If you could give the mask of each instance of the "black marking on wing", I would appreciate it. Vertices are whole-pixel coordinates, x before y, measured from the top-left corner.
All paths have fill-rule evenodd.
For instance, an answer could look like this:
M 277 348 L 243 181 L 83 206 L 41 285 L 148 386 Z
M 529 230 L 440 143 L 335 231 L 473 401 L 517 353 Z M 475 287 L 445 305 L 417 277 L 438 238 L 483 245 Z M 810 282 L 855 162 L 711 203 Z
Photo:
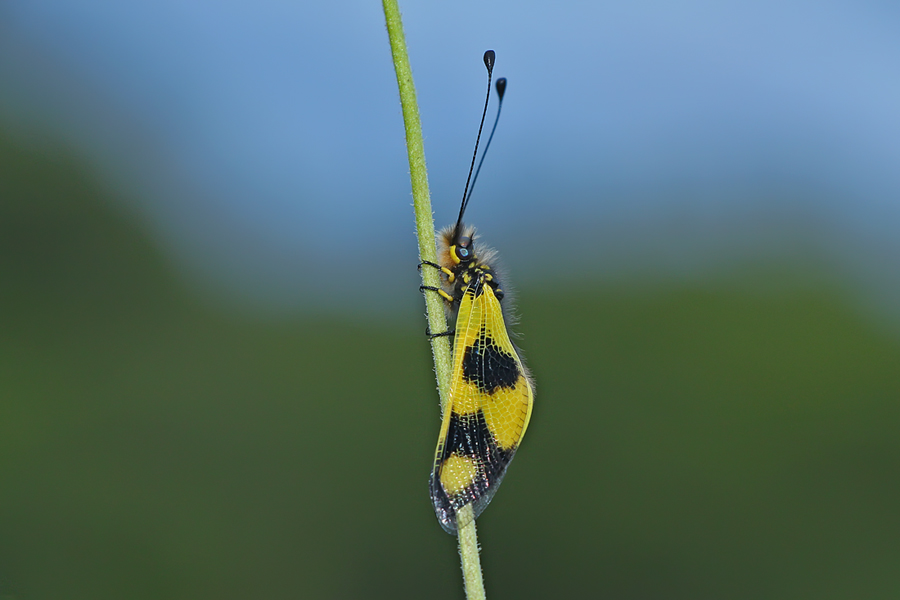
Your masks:
M 466 382 L 475 383 L 481 392 L 489 395 L 494 393 L 498 388 L 514 388 L 522 374 L 515 356 L 502 350 L 482 328 L 480 335 L 471 346 L 467 347 L 462 360 L 463 378 Z
M 464 415 L 452 413 L 444 446 L 433 471 L 430 482 L 430 491 L 437 516 L 442 526 L 448 533 L 456 534 L 456 515 L 459 509 L 469 503 L 473 504 L 473 513 L 476 519 L 490 502 L 503 477 L 516 449 L 503 450 L 496 443 L 486 424 L 483 412 L 480 409 L 477 413 Z M 454 454 L 473 458 L 477 469 L 476 475 L 473 483 L 462 491 L 449 496 L 440 482 L 441 467 L 448 458 Z

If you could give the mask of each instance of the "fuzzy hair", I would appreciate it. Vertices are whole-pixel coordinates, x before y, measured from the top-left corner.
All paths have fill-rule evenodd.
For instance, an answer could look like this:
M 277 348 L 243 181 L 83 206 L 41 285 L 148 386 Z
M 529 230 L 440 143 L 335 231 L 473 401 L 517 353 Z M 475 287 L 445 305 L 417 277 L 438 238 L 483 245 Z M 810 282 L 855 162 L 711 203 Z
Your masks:
M 494 279 L 503 290 L 504 296 L 500 303 L 503 313 L 503 317 L 511 339 L 515 339 L 520 336 L 510 329 L 518 323 L 518 318 L 515 312 L 515 291 L 509 283 L 507 278 L 505 269 L 497 251 L 492 248 L 477 243 L 476 228 L 470 225 L 461 225 L 461 235 L 456 235 L 456 225 L 451 225 L 441 229 L 437 236 L 438 263 L 442 266 L 452 270 L 457 266 L 451 255 L 451 248 L 459 237 L 469 237 L 472 241 L 472 250 L 474 254 L 473 262 L 489 267 L 494 276 Z M 445 302 L 445 309 L 448 321 L 455 325 L 458 307 L 457 303 Z M 452 295 L 455 290 L 455 286 L 442 277 L 442 287 L 447 293 Z
M 448 225 L 437 234 L 437 252 L 438 264 L 451 270 L 458 266 L 452 258 L 450 249 L 459 237 L 469 237 L 472 241 L 472 249 L 475 263 L 490 267 L 496 281 L 503 291 L 504 297 L 500 303 L 504 321 L 510 339 L 522 364 L 525 376 L 534 391 L 535 384 L 521 351 L 515 342 L 522 336 L 513 330 L 519 321 L 515 308 L 515 291 L 506 278 L 506 271 L 497 251 L 489 247 L 477 244 L 476 227 L 469 225 L 461 225 L 461 234 L 456 236 L 456 225 Z M 455 329 L 459 303 L 444 301 L 445 311 L 448 322 Z M 452 296 L 455 290 L 455 285 L 448 282 L 444 274 L 441 279 L 443 289 Z

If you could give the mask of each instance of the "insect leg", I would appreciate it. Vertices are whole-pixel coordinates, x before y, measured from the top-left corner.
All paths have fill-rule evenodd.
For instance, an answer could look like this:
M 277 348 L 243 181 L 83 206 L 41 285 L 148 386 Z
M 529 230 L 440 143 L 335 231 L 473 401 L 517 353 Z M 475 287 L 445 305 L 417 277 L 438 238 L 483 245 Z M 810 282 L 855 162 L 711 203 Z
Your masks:
M 420 285 L 419 289 L 423 292 L 428 291 L 436 292 L 445 300 L 451 303 L 455 301 L 455 298 L 442 289 L 437 287 L 431 286 Z M 455 334 L 454 330 L 447 329 L 449 330 L 439 333 L 431 333 L 430 328 L 426 327 L 426 336 L 430 339 L 446 336 L 451 336 Z
M 426 336 L 429 340 L 440 337 L 451 336 L 455 335 L 455 330 L 449 330 L 439 333 L 433 334 L 430 332 L 430 328 L 426 326 L 425 332 Z
M 432 291 L 438 293 L 441 297 L 449 302 L 454 302 L 455 300 L 453 296 L 452 296 L 442 289 L 437 287 L 431 286 L 420 285 L 419 287 L 420 291 Z
M 453 283 L 455 279 L 455 274 L 449 269 L 438 264 L 434 263 L 430 261 L 423 261 L 418 264 L 419 270 L 424 265 L 430 266 L 436 269 L 442 273 L 447 276 L 448 283 Z

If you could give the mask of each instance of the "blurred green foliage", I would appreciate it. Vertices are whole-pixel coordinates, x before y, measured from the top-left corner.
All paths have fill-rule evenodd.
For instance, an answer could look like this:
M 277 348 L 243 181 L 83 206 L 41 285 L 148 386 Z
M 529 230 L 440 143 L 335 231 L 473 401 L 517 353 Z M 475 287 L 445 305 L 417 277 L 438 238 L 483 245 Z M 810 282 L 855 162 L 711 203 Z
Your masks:
M 187 293 L 141 226 L 67 152 L 26 146 L 0 134 L 0 598 L 459 598 L 462 594 L 454 539 L 442 532 L 430 508 L 426 484 L 439 422 L 438 405 L 421 315 L 370 323 L 311 314 L 276 320 L 218 310 Z M 900 598 L 900 343 L 857 314 L 841 294 L 826 285 L 798 285 L 756 294 L 738 271 L 729 277 L 680 286 L 649 281 L 640 285 L 560 284 L 521 292 L 523 348 L 537 380 L 536 408 L 530 431 L 502 489 L 479 522 L 488 595 L 505 597 L 706 598 Z

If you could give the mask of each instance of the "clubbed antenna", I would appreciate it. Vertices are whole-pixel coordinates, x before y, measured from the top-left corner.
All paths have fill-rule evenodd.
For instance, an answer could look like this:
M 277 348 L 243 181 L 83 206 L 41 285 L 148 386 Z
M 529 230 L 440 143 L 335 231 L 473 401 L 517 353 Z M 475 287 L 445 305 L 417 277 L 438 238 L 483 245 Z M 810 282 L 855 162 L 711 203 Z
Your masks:
M 471 183 L 469 188 L 468 195 L 464 201 L 466 206 L 474 190 L 475 185 L 486 155 L 488 151 L 497 126 L 502 108 L 502 104 L 507 82 L 506 78 L 499 78 L 496 82 L 495 86 L 498 96 L 498 111 L 492 129 Z
M 458 236 L 461 227 L 463 218 L 470 194 L 469 191 L 471 181 L 474 188 L 472 176 L 477 156 L 479 143 L 488 106 L 490 95 L 492 79 L 492 72 L 495 61 L 495 51 L 489 50 L 484 53 L 483 60 L 488 72 L 488 83 L 485 104 L 476 140 L 475 149 L 473 156 L 462 199 L 461 208 L 455 230 Z M 498 80 L 498 92 L 503 99 L 500 85 L 500 81 L 504 81 L 502 88 L 505 92 L 505 79 Z M 496 121 L 494 127 L 496 129 Z

